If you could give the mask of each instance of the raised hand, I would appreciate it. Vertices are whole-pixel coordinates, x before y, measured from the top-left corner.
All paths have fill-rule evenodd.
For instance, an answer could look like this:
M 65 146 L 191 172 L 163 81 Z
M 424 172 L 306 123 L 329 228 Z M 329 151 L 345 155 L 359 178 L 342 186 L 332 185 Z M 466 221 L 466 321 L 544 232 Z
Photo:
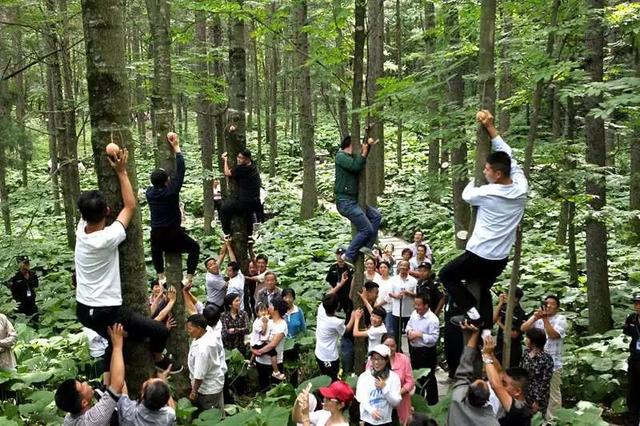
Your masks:
M 112 168 L 118 173 L 122 173 L 126 171 L 126 166 L 128 159 L 128 151 L 126 148 L 122 148 L 114 159 L 112 156 L 108 155 L 107 158 Z

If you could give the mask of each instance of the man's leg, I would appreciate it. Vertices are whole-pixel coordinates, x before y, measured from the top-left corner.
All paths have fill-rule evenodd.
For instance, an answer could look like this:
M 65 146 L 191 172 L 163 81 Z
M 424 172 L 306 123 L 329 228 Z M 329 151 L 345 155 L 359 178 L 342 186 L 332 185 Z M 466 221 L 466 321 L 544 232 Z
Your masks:
M 482 265 L 477 269 L 480 275 L 479 280 L 481 284 L 481 296 L 478 308 L 485 328 L 491 328 L 493 321 L 493 307 L 491 289 L 500 275 L 506 267 L 508 259 L 507 258 L 500 260 L 487 260 L 478 257 L 479 263 Z
M 354 370 L 354 342 L 352 336 L 343 336 L 341 340 L 341 360 L 343 365 L 343 369 L 345 374 L 351 374 Z
M 220 210 L 220 219 L 222 228 L 225 235 L 231 234 L 231 222 L 234 215 L 241 211 L 238 199 L 230 199 L 222 202 Z
M 157 230 L 152 229 L 150 235 L 151 248 L 151 252 L 152 262 L 157 274 L 164 274 L 164 257 L 163 250 L 164 240 L 163 235 L 164 233 Z
M 197 241 L 192 238 L 186 233 L 184 229 L 179 228 L 173 239 L 172 250 L 166 250 L 173 252 L 186 253 L 188 254 L 187 263 L 187 275 L 192 277 L 196 270 L 200 253 L 200 247 Z
M 461 329 L 455 326 L 448 321 L 445 322 L 444 337 L 445 358 L 448 366 L 448 375 L 450 379 L 454 378 L 463 350 L 463 339 Z
M 365 243 L 365 247 L 372 248 L 377 238 L 380 225 L 381 221 L 381 215 L 378 209 L 372 207 L 367 205 L 366 208 L 366 215 L 371 224 L 372 230 L 371 234 Z
M 628 384 L 627 397 L 626 401 L 628 410 L 629 411 L 627 424 L 632 425 L 638 425 L 638 421 L 640 420 L 640 359 L 636 360 L 629 358 L 628 361 L 628 370 L 627 374 Z
M 122 324 L 129 336 L 138 340 L 149 339 L 149 348 L 154 358 L 155 363 L 163 359 L 162 352 L 164 351 L 169 334 L 169 332 L 166 327 L 162 322 L 153 320 L 134 311 L 126 307 L 122 306 L 118 308 L 114 321 Z M 172 370 L 179 370 L 181 365 L 173 365 Z
M 337 200 L 337 206 L 338 212 L 349 220 L 357 229 L 357 233 L 353 238 L 345 254 L 345 257 L 350 260 L 354 260 L 356 257 L 360 248 L 364 246 L 367 240 L 373 232 L 373 228 L 365 213 L 355 200 Z
M 561 376 L 562 370 L 560 369 L 553 372 L 551 379 L 550 386 L 549 402 L 545 418 L 548 421 L 553 418 L 556 410 L 562 407 L 561 386 Z
M 426 379 L 425 384 L 426 398 L 429 405 L 433 405 L 437 404 L 439 399 L 436 375 L 435 375 L 437 367 L 437 349 L 435 346 L 430 348 L 426 348 L 425 353 L 425 359 L 426 367 L 432 369 Z

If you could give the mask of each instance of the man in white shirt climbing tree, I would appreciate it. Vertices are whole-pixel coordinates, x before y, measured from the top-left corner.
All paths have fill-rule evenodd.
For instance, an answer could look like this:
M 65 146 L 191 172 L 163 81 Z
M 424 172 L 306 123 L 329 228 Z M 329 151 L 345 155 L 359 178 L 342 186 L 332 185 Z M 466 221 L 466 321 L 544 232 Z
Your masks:
M 493 151 L 487 158 L 483 172 L 488 184 L 477 187 L 471 181 L 463 191 L 462 197 L 466 202 L 477 208 L 475 227 L 463 254 L 454 259 L 442 268 L 439 278 L 457 305 L 466 314 L 450 319 L 458 325 L 465 319 L 471 324 L 483 329 L 483 335 L 489 333 L 492 326 L 492 302 L 490 289 L 506 266 L 509 253 L 516 237 L 516 231 L 524 212 L 528 188 L 528 183 L 523 171 L 512 156 L 512 150 L 499 135 L 493 123 L 493 117 L 489 111 L 483 110 L 476 115 L 477 119 L 485 128 L 491 138 Z M 480 287 L 480 297 L 478 301 L 461 281 L 476 282 Z

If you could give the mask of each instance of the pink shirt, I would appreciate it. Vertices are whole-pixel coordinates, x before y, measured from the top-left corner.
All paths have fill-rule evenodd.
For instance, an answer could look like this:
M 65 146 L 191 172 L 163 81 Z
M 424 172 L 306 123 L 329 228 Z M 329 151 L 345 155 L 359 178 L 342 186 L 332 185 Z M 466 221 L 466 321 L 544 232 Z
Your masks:
M 396 408 L 398 412 L 399 420 L 403 425 L 411 416 L 411 394 L 413 394 L 415 390 L 415 383 L 413 377 L 411 362 L 409 357 L 402 353 L 396 353 L 391 361 L 392 369 L 400 378 L 401 385 L 401 389 L 405 389 L 407 393 L 404 394 L 400 403 Z M 371 369 L 371 363 L 369 359 L 366 365 L 366 369 Z

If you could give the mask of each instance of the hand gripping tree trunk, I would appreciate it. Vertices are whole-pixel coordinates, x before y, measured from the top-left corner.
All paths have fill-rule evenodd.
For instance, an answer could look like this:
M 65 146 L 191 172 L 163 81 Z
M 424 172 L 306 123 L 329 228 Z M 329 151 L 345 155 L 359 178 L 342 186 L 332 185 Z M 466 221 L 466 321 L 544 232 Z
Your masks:
M 174 130 L 171 83 L 171 42 L 169 29 L 170 25 L 170 2 L 166 0 L 146 0 L 153 50 L 154 75 L 152 87 L 151 104 L 155 119 L 154 132 L 159 163 L 170 175 L 174 174 L 176 169 L 175 156 L 166 139 L 167 133 Z M 168 349 L 183 366 L 187 365 L 187 359 L 189 348 L 189 341 L 186 331 L 186 318 L 185 307 L 182 290 L 182 259 L 180 253 L 164 253 L 167 284 L 175 287 L 177 291 L 177 298 L 172 311 L 176 321 L 176 326 L 171 331 L 167 345 Z M 178 394 L 185 394 L 189 387 L 187 368 L 174 381 Z
M 108 163 L 105 153 L 105 146 L 112 141 L 129 150 L 128 173 L 135 193 L 137 189 L 137 184 L 135 160 L 135 148 L 129 128 L 129 88 L 125 66 L 124 36 L 122 8 L 119 0 L 82 0 L 82 10 L 86 50 L 87 80 L 91 126 L 91 140 L 99 189 L 106 195 L 108 205 L 112 207 L 109 223 L 115 218 L 122 207 L 121 193 L 117 177 Z M 143 233 L 140 212 L 137 208 L 134 218 L 126 229 L 127 238 L 119 247 L 122 290 L 124 304 L 130 308 L 148 316 L 146 276 L 142 237 Z M 152 371 L 153 362 L 146 343 L 127 339 L 125 351 L 127 383 L 131 394 L 136 393 Z

